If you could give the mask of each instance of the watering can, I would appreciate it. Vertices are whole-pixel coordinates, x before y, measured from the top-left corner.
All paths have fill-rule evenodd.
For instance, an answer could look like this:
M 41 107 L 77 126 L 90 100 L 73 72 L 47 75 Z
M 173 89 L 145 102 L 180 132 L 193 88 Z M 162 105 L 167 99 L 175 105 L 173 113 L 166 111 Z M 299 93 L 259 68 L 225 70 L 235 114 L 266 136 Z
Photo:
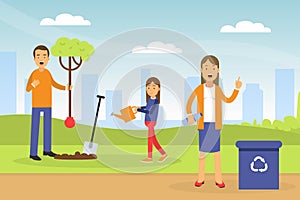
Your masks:
M 130 121 L 135 119 L 136 118 L 135 115 L 137 112 L 137 107 L 135 106 L 131 107 L 133 106 L 130 106 L 126 107 L 120 110 L 120 114 L 118 114 L 112 113 L 111 115 L 123 120 L 126 123 Z

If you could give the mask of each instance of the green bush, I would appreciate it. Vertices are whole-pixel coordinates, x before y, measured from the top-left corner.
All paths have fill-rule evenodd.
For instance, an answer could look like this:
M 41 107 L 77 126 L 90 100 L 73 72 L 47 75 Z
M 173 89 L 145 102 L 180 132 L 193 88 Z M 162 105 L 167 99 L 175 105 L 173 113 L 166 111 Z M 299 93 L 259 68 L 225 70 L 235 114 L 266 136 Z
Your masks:
M 291 129 L 283 122 L 279 120 L 274 120 L 272 125 L 273 127 L 273 128 L 284 131 L 290 131 Z
M 262 127 L 267 128 L 273 128 L 272 125 L 271 121 L 268 119 L 264 119 L 262 122 Z
M 272 124 L 272 127 L 275 129 L 279 129 L 279 128 L 282 124 L 283 122 L 279 120 L 274 120 Z
M 258 127 L 262 126 L 261 125 L 257 123 L 257 121 L 258 120 L 254 119 L 253 124 L 253 126 Z
M 286 116 L 284 119 L 284 123 L 288 128 L 292 129 L 296 129 L 300 128 L 299 126 L 299 122 L 298 122 L 297 118 L 296 118 L 292 116 Z
M 242 122 L 241 125 L 244 126 L 252 126 L 252 124 L 247 122 Z
M 247 122 L 242 122 L 241 124 L 242 126 L 246 126 L 261 127 L 271 129 L 276 129 L 284 131 L 299 130 L 300 130 L 300 118 L 298 118 L 291 116 L 286 116 L 283 121 L 278 120 L 274 120 L 273 123 L 268 119 L 265 119 L 263 120 L 261 125 L 257 123 L 257 121 L 255 118 L 252 124 Z

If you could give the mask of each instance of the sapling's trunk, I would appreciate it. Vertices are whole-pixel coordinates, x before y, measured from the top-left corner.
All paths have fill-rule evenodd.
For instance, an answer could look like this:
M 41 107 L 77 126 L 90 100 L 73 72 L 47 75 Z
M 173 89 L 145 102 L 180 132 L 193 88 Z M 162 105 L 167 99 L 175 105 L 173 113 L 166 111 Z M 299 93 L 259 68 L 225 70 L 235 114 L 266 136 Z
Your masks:
M 59 58 L 59 62 L 62 68 L 68 71 L 68 89 L 67 87 L 68 93 L 68 116 L 66 120 L 65 121 L 65 126 L 69 128 L 71 128 L 75 126 L 75 121 L 72 116 L 72 97 L 72 93 L 70 89 L 70 87 L 72 84 L 72 71 L 74 71 L 78 69 L 81 65 L 82 63 L 82 59 L 80 56 L 80 60 L 78 63 L 76 60 L 74 57 L 75 56 L 68 56 L 68 67 L 65 66 L 62 60 L 62 59 L 61 55 Z M 73 61 L 76 66 L 77 67 L 72 68 L 72 63 Z
M 72 78 L 71 74 L 72 70 L 72 60 L 71 55 L 68 59 L 69 64 L 68 67 L 69 65 L 68 72 L 68 80 L 69 78 L 68 85 L 69 88 L 72 84 Z M 69 114 L 69 116 L 70 118 L 72 113 L 71 111 L 72 107 L 71 96 L 71 89 L 70 91 L 68 87 L 67 90 L 68 88 L 68 99 L 69 107 L 68 105 L 69 109 L 69 112 L 68 110 Z

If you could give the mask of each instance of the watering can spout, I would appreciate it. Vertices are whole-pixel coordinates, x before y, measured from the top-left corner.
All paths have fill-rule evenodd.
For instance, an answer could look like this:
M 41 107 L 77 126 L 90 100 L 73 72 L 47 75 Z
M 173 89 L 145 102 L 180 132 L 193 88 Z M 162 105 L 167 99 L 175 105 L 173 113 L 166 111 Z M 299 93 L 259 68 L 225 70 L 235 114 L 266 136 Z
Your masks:
M 124 120 L 125 122 L 125 117 L 123 115 L 112 113 L 111 115 L 120 119 Z
M 118 118 L 123 120 L 123 121 L 127 123 L 128 122 L 136 118 L 135 115 L 137 113 L 136 108 L 134 112 L 132 108 L 134 107 L 129 106 L 120 110 L 120 114 L 111 113 L 111 115 Z

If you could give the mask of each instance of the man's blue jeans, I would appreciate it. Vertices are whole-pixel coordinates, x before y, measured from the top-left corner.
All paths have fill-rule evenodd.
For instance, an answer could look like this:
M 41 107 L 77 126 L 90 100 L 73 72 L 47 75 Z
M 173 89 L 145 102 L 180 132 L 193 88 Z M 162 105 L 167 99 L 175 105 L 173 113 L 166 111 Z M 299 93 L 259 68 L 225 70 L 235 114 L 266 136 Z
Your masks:
M 51 145 L 52 119 L 52 109 L 50 108 L 32 108 L 32 114 L 31 133 L 30 151 L 30 155 L 32 156 L 36 156 L 37 155 L 38 145 L 39 128 L 40 124 L 40 113 L 43 112 L 44 114 L 44 151 L 46 152 L 50 152 L 51 150 Z

